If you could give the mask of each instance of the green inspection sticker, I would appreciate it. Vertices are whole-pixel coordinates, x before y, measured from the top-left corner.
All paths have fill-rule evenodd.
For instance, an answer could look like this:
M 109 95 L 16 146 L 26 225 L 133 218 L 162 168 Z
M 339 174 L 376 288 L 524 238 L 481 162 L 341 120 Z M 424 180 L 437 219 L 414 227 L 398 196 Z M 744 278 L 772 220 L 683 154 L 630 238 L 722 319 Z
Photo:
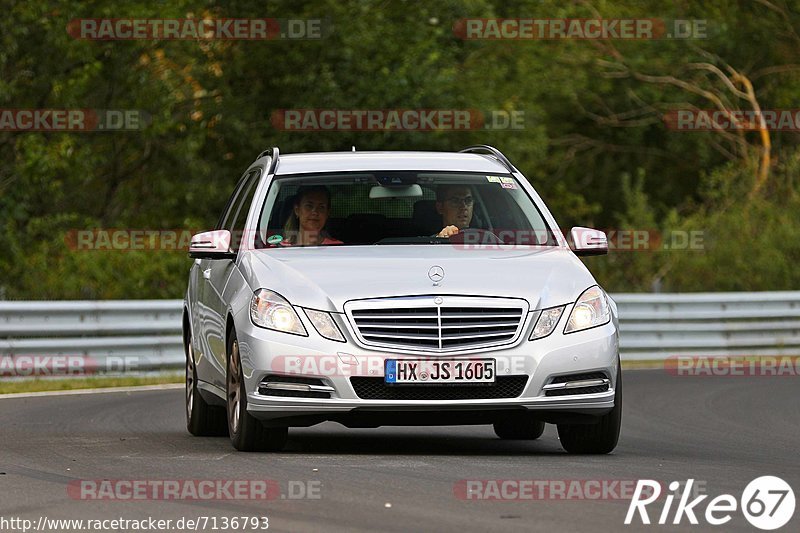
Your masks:
M 272 235 L 267 238 L 267 243 L 270 244 L 276 244 L 281 243 L 283 239 L 282 235 L 274 234 L 276 235 Z
M 488 182 L 501 183 L 501 178 L 497 176 L 486 176 Z

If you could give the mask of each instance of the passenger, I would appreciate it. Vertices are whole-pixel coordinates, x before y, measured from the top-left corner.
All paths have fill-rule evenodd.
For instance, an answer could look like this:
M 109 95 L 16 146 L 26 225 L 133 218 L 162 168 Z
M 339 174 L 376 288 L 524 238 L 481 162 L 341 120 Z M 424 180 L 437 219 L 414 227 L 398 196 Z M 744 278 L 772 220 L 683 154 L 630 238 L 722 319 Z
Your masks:
M 330 192 L 324 185 L 300 187 L 296 195 L 292 212 L 284 225 L 284 233 L 285 237 L 281 244 L 286 245 L 306 246 L 313 245 L 330 245 L 343 244 L 342 241 L 332 238 L 325 228 L 329 215 L 330 207 Z
M 442 217 L 442 222 L 445 227 L 435 236 L 440 237 L 449 237 L 469 227 L 472 220 L 474 200 L 470 187 L 465 185 L 440 185 L 437 189 L 436 194 L 437 198 L 436 203 L 436 210 Z

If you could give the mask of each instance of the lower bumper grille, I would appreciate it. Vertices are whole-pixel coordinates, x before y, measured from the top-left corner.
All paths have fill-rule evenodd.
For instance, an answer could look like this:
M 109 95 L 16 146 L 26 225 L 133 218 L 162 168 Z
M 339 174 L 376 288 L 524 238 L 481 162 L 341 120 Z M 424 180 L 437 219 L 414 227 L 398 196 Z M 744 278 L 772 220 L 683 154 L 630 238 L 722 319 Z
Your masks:
M 608 376 L 603 372 L 586 372 L 586 373 L 558 376 L 552 379 L 549 385 L 545 386 L 545 396 L 568 396 L 582 394 L 590 394 L 607 392 L 610 387 Z M 561 385 L 565 386 L 562 388 L 556 388 Z
M 307 398 L 326 399 L 331 398 L 331 394 L 328 392 L 306 391 L 280 390 L 260 388 L 258 393 L 264 396 L 285 397 Z
M 325 384 L 322 379 L 299 376 L 267 375 L 259 385 L 258 391 L 260 395 L 267 396 L 286 397 L 330 399 L 333 388 Z
M 609 386 L 607 385 L 603 385 L 591 387 L 585 387 L 569 389 L 547 391 L 545 395 L 549 397 L 554 396 L 567 396 L 581 394 L 589 394 L 605 392 L 609 390 Z
M 554 384 L 557 383 L 563 383 L 575 381 L 580 381 L 592 379 L 604 379 L 609 377 L 606 374 L 606 373 L 598 371 L 599 372 L 585 372 L 585 373 L 557 376 L 552 379 L 550 383 Z
M 495 383 L 490 385 L 387 385 L 382 377 L 351 377 L 350 381 L 358 397 L 362 399 L 419 401 L 432 400 L 462 400 L 516 398 L 521 395 L 528 380 L 528 376 L 521 375 L 517 376 L 504 376 L 498 377 Z

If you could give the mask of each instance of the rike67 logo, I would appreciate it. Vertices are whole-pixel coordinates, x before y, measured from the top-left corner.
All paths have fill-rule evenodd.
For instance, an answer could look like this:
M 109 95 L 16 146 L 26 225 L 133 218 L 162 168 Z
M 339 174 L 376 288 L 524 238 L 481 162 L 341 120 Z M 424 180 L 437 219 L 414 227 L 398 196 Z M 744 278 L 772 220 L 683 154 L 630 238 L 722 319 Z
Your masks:
M 739 500 L 730 494 L 719 495 L 707 502 L 703 513 L 700 505 L 709 495 L 700 495 L 690 500 L 693 493 L 694 479 L 688 479 L 681 493 L 677 493 L 682 485 L 677 481 L 671 482 L 668 487 L 670 492 L 663 500 L 663 507 L 657 519 L 657 524 L 662 525 L 668 524 L 679 525 L 684 518 L 691 524 L 695 525 L 699 524 L 698 515 L 709 525 L 719 526 L 731 522 L 733 514 L 740 510 L 751 525 L 762 530 L 775 530 L 785 525 L 792 518 L 795 508 L 795 496 L 791 486 L 782 479 L 774 476 L 762 476 L 751 481 L 745 488 Z M 648 506 L 655 503 L 661 496 L 661 484 L 654 480 L 638 480 L 624 523 L 630 526 L 637 514 L 642 524 L 651 524 L 651 519 L 648 513 Z M 675 499 L 679 500 L 673 511 L 672 507 Z

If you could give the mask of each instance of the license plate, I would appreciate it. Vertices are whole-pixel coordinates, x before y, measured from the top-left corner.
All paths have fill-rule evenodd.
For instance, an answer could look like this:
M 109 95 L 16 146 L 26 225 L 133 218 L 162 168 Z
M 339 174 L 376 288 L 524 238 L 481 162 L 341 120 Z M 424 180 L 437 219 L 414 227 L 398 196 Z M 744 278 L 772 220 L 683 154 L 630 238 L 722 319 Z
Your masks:
M 407 359 L 390 360 L 385 362 L 385 383 L 390 384 L 422 384 L 451 383 L 482 384 L 495 382 L 496 368 L 495 359 L 445 360 L 437 360 L 423 359 L 419 360 Z

